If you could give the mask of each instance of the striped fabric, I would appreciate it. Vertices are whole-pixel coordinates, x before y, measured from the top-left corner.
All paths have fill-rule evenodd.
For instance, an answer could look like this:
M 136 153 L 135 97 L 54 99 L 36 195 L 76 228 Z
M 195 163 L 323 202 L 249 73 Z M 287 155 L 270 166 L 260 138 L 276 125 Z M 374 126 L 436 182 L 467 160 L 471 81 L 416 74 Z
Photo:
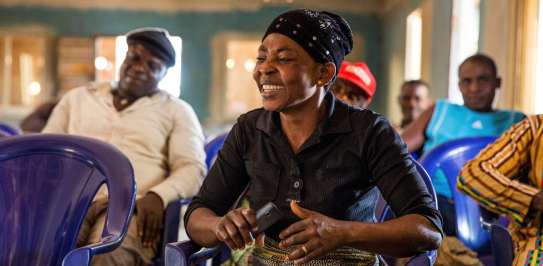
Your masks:
M 345 266 L 373 266 L 380 265 L 376 255 L 353 248 L 347 247 L 341 247 L 336 250 L 316 259 L 304 264 L 308 266 L 342 265 Z M 294 250 L 295 247 L 291 247 L 287 249 L 283 249 L 278 246 L 278 243 L 270 238 L 265 238 L 264 246 L 260 248 L 258 247 L 254 249 L 253 254 L 252 265 L 283 266 L 292 266 L 294 265 L 293 261 L 286 260 L 287 255 Z
M 509 228 L 512 234 L 515 245 L 515 259 L 513 265 L 543 265 L 543 247 L 541 243 L 541 213 L 530 211 L 530 205 L 534 196 L 543 188 L 543 115 L 537 115 L 528 118 L 516 124 L 507 131 L 493 144 L 483 149 L 476 158 L 465 165 L 458 179 L 457 185 L 458 189 L 471 196 L 483 206 L 495 212 L 509 216 L 514 221 Z

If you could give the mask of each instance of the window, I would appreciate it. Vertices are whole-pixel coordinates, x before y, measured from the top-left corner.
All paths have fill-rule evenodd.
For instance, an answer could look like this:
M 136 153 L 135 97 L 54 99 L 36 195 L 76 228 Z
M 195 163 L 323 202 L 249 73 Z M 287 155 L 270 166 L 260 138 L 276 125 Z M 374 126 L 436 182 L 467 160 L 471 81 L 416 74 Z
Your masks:
M 39 103 L 47 98 L 51 92 L 47 82 L 48 77 L 46 76 L 48 73 L 46 61 L 47 53 L 47 38 L 37 36 L 13 34 L 0 35 L 0 105 L 8 107 L 31 107 Z
M 463 100 L 461 93 L 458 88 L 458 75 L 457 71 L 460 64 L 464 59 L 476 53 L 478 49 L 479 33 L 479 10 L 480 0 L 454 0 L 453 5 L 451 47 L 449 69 L 449 82 L 448 97 L 450 101 L 461 104 Z
M 221 33 L 213 39 L 213 79 L 210 107 L 210 119 L 209 124 L 215 124 L 222 125 L 232 123 L 239 115 L 261 106 L 261 101 L 260 94 L 254 81 L 252 75 L 253 69 L 255 65 L 258 48 L 261 42 L 259 34 L 254 34 Z
M 54 66 L 51 59 L 53 54 L 53 44 L 51 34 L 45 29 L 38 26 L 19 26 L 11 28 L 5 28 L 0 30 L 0 121 L 16 126 L 35 107 L 43 102 L 51 100 L 57 89 L 54 80 L 53 72 Z
M 257 51 L 260 41 L 245 40 L 233 41 L 226 42 L 226 56 L 225 65 L 226 69 L 225 92 L 225 115 L 229 118 L 234 119 L 243 113 L 261 106 L 261 102 L 260 95 L 252 76 L 252 73 L 255 66 L 255 60 Z
M 95 44 L 96 55 L 94 64 L 96 80 L 101 81 L 118 80 L 119 76 L 119 71 L 126 54 L 128 48 L 125 36 L 119 36 L 115 37 L 96 37 Z M 181 63 L 182 39 L 177 36 L 170 36 L 170 40 L 176 52 L 176 62 L 174 66 L 168 69 L 168 72 L 164 78 L 159 84 L 158 87 L 166 91 L 175 97 L 179 97 L 181 92 Z
M 84 86 L 95 79 L 95 73 L 93 65 L 94 59 L 94 41 L 92 38 L 84 37 L 59 37 L 57 44 L 58 57 L 57 62 L 57 74 L 58 88 L 56 96 L 62 97 L 61 96 L 70 90 L 82 86 Z
M 421 10 L 417 9 L 410 14 L 407 18 L 406 29 L 406 48 L 405 63 L 404 80 L 416 80 L 421 78 L 421 63 L 422 41 L 422 23 Z

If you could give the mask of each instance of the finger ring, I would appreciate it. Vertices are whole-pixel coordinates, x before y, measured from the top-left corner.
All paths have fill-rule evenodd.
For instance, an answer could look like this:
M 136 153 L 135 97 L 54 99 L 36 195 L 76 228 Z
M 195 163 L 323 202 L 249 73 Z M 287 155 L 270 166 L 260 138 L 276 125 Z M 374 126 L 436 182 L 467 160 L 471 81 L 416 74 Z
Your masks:
M 307 255 L 308 253 L 308 251 L 305 245 L 301 245 L 303 246 L 301 248 L 304 253 L 304 255 Z

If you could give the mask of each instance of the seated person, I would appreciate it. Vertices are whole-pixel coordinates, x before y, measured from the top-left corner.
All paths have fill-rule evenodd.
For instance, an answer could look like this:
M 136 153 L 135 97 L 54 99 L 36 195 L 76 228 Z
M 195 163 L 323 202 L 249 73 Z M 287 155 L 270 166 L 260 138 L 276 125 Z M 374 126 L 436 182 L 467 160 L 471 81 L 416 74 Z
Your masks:
M 376 87 L 376 82 L 374 77 L 366 64 L 362 62 L 352 63 L 347 61 L 343 61 L 336 79 L 331 89 L 335 97 L 352 106 L 362 109 L 364 109 L 368 107 L 375 93 Z
M 427 109 L 431 103 L 431 100 L 429 94 L 429 87 L 427 83 L 421 80 L 410 80 L 404 82 L 401 87 L 400 95 L 398 97 L 398 101 L 402 115 L 402 119 L 400 124 L 395 126 L 396 130 L 401 134 L 406 127 L 408 125 L 419 117 L 423 111 Z M 416 159 L 420 158 L 422 153 L 422 147 L 417 150 L 411 152 L 412 156 Z
M 488 146 L 474 159 L 465 165 L 460 174 L 457 184 L 458 189 L 475 199 L 482 206 L 493 212 L 506 215 L 513 220 L 509 227 L 515 246 L 515 256 L 513 265 L 541 265 L 540 255 L 543 247 L 541 240 L 541 213 L 543 209 L 543 149 L 543 115 L 536 115 L 528 118 L 513 126 L 507 131 L 494 143 Z
M 333 84 L 331 90 L 335 97 L 347 104 L 360 109 L 366 109 L 370 104 L 376 90 L 376 81 L 368 66 L 363 62 L 352 63 L 344 60 L 341 65 L 337 78 Z M 377 201 L 380 195 L 378 188 L 375 187 L 366 193 L 365 199 L 369 201 Z M 368 208 L 366 211 L 371 212 L 372 210 Z M 370 213 L 363 215 L 372 215 Z
M 49 101 L 41 104 L 30 114 L 24 118 L 20 125 L 21 130 L 26 133 L 37 133 L 42 131 L 46 124 L 51 114 L 57 103 L 57 101 Z
M 404 82 L 401 87 L 400 95 L 398 97 L 398 101 L 402 114 L 402 119 L 399 128 L 404 129 L 408 125 L 419 117 L 423 111 L 427 109 L 431 103 L 429 91 L 429 85 L 425 82 L 421 80 L 410 80 Z
M 492 107 L 496 91 L 500 87 L 501 81 L 497 74 L 497 68 L 493 60 L 485 55 L 477 54 L 467 58 L 460 65 L 458 70 L 459 82 L 459 87 L 464 100 L 464 105 L 459 105 L 443 100 L 439 100 L 432 106 L 421 114 L 419 118 L 413 122 L 402 132 L 401 136 L 406 143 L 410 152 L 414 152 L 422 148 L 422 155 L 438 145 L 451 140 L 465 137 L 488 136 L 498 136 L 513 124 L 523 119 L 524 115 L 520 112 L 501 110 L 497 110 Z M 443 228 L 446 234 L 452 236 L 456 236 L 456 219 L 451 189 L 446 178 L 441 171 L 431 178 L 438 197 L 438 206 L 444 221 Z
M 128 50 L 120 71 L 120 78 L 118 82 L 92 84 L 69 91 L 60 101 L 56 107 L 43 132 L 81 135 L 101 140 L 113 145 L 125 154 L 133 165 L 137 189 L 136 212 L 131 220 L 126 237 L 119 248 L 110 253 L 94 257 L 91 265 L 148 265 L 156 253 L 163 219 L 163 211 L 169 203 L 183 197 L 192 197 L 201 185 L 206 172 L 203 131 L 194 112 L 189 104 L 168 94 L 157 87 L 169 68 L 175 64 L 175 51 L 169 40 L 167 31 L 156 28 L 144 28 L 127 33 Z M 79 246 L 97 242 L 101 235 L 107 206 L 106 199 L 106 191 L 100 190 L 88 212 L 81 229 L 78 241 Z
M 284 213 L 281 219 L 256 237 L 262 245 L 253 249 L 252 262 L 256 265 L 284 265 L 301 264 L 311 261 L 312 265 L 341 265 L 347 263 L 359 265 L 376 265 L 378 253 L 402 257 L 437 248 L 441 240 L 441 217 L 433 205 L 431 197 L 402 141 L 384 117 L 369 110 L 353 108 L 334 98 L 329 91 L 343 58 L 352 49 L 352 34 L 349 26 L 343 18 L 331 13 L 303 9 L 289 11 L 278 16 L 269 26 L 262 39 L 253 76 L 262 97 L 263 108 L 257 109 L 240 116 L 227 138 L 224 145 L 198 194 L 191 203 L 184 218 L 189 237 L 199 245 L 210 247 L 223 242 L 232 249 L 240 249 L 252 243 L 252 233 L 257 232 L 255 211 L 272 201 Z M 365 201 L 366 192 L 377 186 L 398 217 L 384 223 L 373 224 L 374 201 Z M 246 189 L 251 208 L 237 208 L 235 203 Z

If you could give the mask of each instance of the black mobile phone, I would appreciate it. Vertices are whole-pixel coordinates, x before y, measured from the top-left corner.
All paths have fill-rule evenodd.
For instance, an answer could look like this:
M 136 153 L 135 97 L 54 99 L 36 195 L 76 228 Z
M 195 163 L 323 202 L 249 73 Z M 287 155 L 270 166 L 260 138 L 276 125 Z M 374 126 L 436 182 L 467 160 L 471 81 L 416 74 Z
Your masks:
M 259 229 L 254 233 L 258 234 L 262 232 L 263 232 L 282 218 L 282 213 L 278 207 L 273 203 L 269 202 L 266 204 L 256 212 L 257 225 L 257 229 Z

